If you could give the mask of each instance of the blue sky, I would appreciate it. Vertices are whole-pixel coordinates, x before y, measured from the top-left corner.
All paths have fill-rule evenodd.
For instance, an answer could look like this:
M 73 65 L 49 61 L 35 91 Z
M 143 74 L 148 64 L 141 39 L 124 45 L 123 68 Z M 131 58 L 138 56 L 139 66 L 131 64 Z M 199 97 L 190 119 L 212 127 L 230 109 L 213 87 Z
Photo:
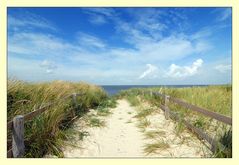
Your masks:
M 15 78 L 27 81 L 50 81 L 55 80 L 84 81 L 101 85 L 143 85 L 216 84 L 222 84 L 231 83 L 231 30 L 232 26 L 231 21 L 231 8 L 8 8 L 8 77 Z

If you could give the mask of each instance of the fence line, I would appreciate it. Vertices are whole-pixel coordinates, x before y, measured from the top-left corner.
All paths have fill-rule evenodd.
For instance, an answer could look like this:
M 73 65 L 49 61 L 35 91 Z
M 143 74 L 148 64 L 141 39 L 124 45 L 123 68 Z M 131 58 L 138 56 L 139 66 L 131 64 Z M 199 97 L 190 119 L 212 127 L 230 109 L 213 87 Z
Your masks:
M 170 96 L 168 96 L 164 94 L 162 94 L 158 92 L 151 92 L 155 95 L 165 97 L 167 96 L 169 100 L 170 101 L 185 107 L 186 108 L 187 108 L 194 111 L 198 112 L 208 117 L 214 118 L 215 119 L 226 124 L 231 125 L 232 125 L 232 118 L 216 113 L 208 110 L 204 108 L 199 107 L 188 103 L 177 98 L 174 98 Z
M 228 125 L 232 125 L 232 118 L 216 113 L 200 107 L 190 104 L 177 98 L 174 98 L 170 96 L 163 94 L 159 92 L 152 92 L 151 90 L 150 95 L 154 95 L 159 96 L 164 98 L 164 105 L 160 105 L 160 107 L 163 111 L 164 109 L 165 119 L 168 119 L 169 117 L 173 118 L 177 121 L 182 121 L 188 129 L 190 129 L 193 133 L 197 134 L 200 138 L 205 139 L 211 146 L 211 151 L 216 152 L 218 147 L 221 147 L 222 145 L 219 141 L 213 138 L 206 133 L 201 129 L 194 126 L 187 121 L 183 119 L 180 119 L 180 116 L 176 113 L 170 110 L 168 106 L 170 101 L 171 102 L 172 102 L 180 105 L 184 107 L 202 114 L 205 116 L 210 117 L 224 123 Z
M 220 145 L 217 141 L 204 132 L 203 131 L 203 130 L 194 126 L 187 121 L 183 119 L 180 119 L 179 115 L 176 113 L 172 111 L 169 111 L 170 117 L 174 118 L 175 120 L 179 122 L 183 122 L 187 128 L 191 130 L 192 132 L 196 134 L 201 138 L 206 140 L 211 146 L 211 151 L 215 152 L 217 148 L 217 145 Z M 165 111 L 165 106 L 161 105 L 160 108 Z
M 215 119 L 229 125 L 232 125 L 232 118 L 216 113 L 203 108 L 198 107 L 194 105 L 190 104 L 178 99 L 174 98 L 170 98 L 170 102 L 171 101 L 185 107 L 186 108 L 187 108 L 200 113 L 204 115 Z
M 77 96 L 81 96 L 85 94 L 86 93 L 75 93 L 68 95 L 53 102 L 48 103 L 44 106 L 38 109 L 28 113 L 24 115 L 18 115 L 13 118 L 13 120 L 9 121 L 7 124 L 7 128 L 8 130 L 12 130 L 12 148 L 7 151 L 7 157 L 23 157 L 25 152 L 24 139 L 24 122 L 25 122 L 41 114 L 60 101 L 63 101 L 71 97 L 72 97 L 74 106 L 74 108 L 77 108 L 77 104 L 76 99 Z

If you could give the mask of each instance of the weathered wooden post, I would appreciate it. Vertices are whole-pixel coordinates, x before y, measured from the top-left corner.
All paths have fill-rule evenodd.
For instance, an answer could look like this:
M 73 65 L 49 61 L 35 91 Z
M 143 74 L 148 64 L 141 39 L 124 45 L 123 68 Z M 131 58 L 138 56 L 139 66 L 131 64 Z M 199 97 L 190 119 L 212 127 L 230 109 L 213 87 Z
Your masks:
M 12 144 L 12 151 L 13 157 L 23 157 L 25 152 L 24 137 L 24 117 L 21 115 L 19 115 L 13 118 L 13 127 Z
M 169 118 L 169 106 L 168 108 L 169 101 L 169 97 L 171 97 L 166 95 L 164 96 L 165 100 L 165 112 L 164 112 L 166 120 L 170 119 Z

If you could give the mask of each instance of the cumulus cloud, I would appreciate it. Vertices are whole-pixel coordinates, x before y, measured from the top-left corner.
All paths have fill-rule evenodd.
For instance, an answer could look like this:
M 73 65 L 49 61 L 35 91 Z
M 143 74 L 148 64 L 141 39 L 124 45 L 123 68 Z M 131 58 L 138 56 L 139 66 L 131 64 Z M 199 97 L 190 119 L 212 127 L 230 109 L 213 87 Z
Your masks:
M 222 73 L 226 73 L 226 72 L 230 71 L 232 66 L 230 65 L 225 65 L 221 64 L 219 65 L 218 65 L 214 68 L 217 70 Z
M 157 67 L 151 64 L 146 64 L 147 69 L 139 76 L 139 79 L 142 79 L 146 77 L 146 76 L 149 77 L 153 78 L 156 77 L 156 76 L 155 72 L 159 69 Z
M 168 70 L 167 75 L 168 77 L 177 78 L 184 78 L 186 77 L 196 75 L 194 74 L 198 73 L 198 69 L 202 66 L 203 62 L 203 60 L 201 59 L 196 60 L 191 66 L 179 66 L 175 64 L 171 64 L 170 68 L 169 66 L 169 72 Z
M 40 67 L 44 68 L 46 72 L 46 73 L 50 74 L 55 72 L 54 71 L 58 68 L 57 67 L 54 62 L 46 60 L 42 61 L 42 63 L 40 65 Z

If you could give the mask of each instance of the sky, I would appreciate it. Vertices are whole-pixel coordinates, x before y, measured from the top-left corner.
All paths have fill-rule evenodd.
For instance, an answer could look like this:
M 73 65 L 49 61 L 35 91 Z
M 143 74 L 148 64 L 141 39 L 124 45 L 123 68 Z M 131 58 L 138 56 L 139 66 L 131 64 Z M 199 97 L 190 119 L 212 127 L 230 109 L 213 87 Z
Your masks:
M 41 82 L 57 80 L 76 81 L 83 81 L 100 85 L 173 85 L 226 84 L 231 83 L 231 67 L 232 53 L 231 49 L 232 41 L 232 15 L 231 8 L 116 8 L 21 8 L 8 8 L 8 77 L 31 82 Z

